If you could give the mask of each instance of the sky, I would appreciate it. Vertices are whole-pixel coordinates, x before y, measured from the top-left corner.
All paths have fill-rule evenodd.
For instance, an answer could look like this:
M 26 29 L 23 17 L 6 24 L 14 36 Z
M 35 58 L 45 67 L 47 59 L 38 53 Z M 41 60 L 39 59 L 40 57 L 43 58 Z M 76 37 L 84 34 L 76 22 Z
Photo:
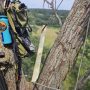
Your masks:
M 28 7 L 29 8 L 43 8 L 43 0 L 20 0 L 20 1 L 25 3 Z M 63 2 L 59 8 L 60 9 L 66 10 L 70 10 L 74 2 L 74 0 L 63 0 Z M 58 5 L 61 0 L 57 0 L 57 5 Z M 48 8 L 47 4 L 45 4 L 45 8 Z M 47 0 L 50 1 L 52 0 Z

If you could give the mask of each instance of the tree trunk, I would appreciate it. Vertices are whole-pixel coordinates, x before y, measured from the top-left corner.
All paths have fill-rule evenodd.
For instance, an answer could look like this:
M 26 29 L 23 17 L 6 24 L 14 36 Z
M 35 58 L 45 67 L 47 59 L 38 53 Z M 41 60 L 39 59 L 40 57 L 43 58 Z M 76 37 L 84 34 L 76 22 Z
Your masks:
M 47 58 L 45 64 L 38 80 L 38 84 L 39 82 L 40 84 L 55 88 L 60 89 L 62 87 L 62 83 L 63 81 L 66 77 L 68 73 L 72 67 L 75 61 L 75 57 L 76 59 L 78 52 L 79 54 L 80 49 L 83 44 L 85 40 L 86 29 L 87 27 L 88 22 L 90 15 L 90 0 L 75 0 L 74 4 L 71 11 L 66 20 L 62 28 L 60 33 L 59 33 L 57 38 Z M 49 89 L 42 86 L 37 85 L 38 90 L 52 90 L 54 89 Z
M 20 90 L 32 90 L 32 84 L 31 83 L 26 81 L 24 74 L 23 73 L 20 85 Z

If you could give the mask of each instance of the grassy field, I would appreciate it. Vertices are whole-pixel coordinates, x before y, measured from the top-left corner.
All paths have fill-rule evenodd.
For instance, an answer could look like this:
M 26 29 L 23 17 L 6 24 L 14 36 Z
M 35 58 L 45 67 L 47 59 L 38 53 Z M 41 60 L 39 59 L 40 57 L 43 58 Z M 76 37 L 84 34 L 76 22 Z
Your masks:
M 45 42 L 44 46 L 48 47 L 49 48 L 52 46 L 57 36 L 58 31 L 59 33 L 59 28 L 55 27 L 47 27 L 47 30 L 45 38 Z M 39 39 L 41 33 L 42 27 L 43 26 L 35 26 L 37 27 L 36 31 L 35 29 L 33 33 L 32 31 L 32 35 L 33 39 L 35 37 L 37 37 L 37 39 Z M 33 41 L 33 40 L 32 39 L 32 41 Z M 39 42 L 40 41 L 38 41 L 38 42 Z M 36 46 L 37 46 L 37 45 L 36 44 Z

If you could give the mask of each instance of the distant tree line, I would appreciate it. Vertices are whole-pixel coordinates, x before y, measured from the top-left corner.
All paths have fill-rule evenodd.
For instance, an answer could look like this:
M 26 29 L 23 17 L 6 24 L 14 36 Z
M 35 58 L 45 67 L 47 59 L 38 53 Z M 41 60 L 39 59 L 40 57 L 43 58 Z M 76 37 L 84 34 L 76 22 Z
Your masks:
M 29 22 L 33 25 L 39 25 L 48 24 L 50 26 L 59 26 L 58 20 L 57 20 L 52 11 L 53 10 L 47 9 L 29 9 L 28 12 L 29 10 L 28 14 L 29 18 Z M 58 10 L 58 14 L 61 18 L 62 22 L 64 22 L 69 12 L 68 10 Z

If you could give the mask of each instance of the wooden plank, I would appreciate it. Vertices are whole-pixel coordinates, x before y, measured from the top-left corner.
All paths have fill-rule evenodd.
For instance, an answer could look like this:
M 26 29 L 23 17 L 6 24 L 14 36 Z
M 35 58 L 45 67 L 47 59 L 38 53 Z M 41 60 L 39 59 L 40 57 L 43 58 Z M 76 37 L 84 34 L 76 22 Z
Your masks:
M 43 49 L 45 38 L 46 30 L 47 32 L 46 25 L 44 25 L 41 33 L 39 46 L 38 50 L 35 64 L 32 78 L 31 82 L 35 83 L 37 80 L 40 72 L 40 68 L 42 55 Z

